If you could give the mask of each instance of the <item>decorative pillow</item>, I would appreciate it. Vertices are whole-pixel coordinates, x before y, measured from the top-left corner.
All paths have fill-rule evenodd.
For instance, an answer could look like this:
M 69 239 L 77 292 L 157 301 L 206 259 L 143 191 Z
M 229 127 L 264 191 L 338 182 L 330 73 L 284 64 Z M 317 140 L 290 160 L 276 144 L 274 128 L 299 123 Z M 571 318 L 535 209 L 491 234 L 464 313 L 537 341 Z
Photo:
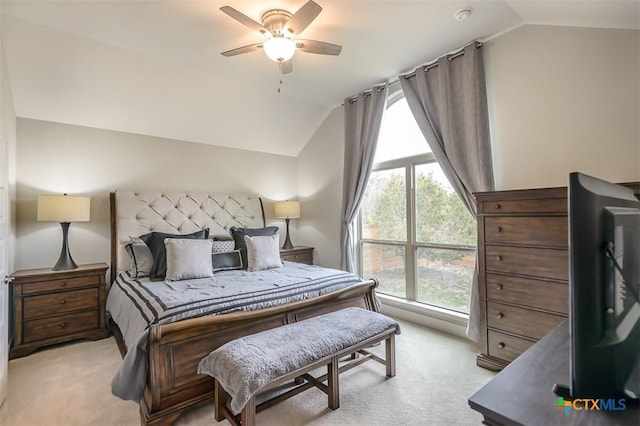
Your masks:
M 233 241 L 233 239 L 230 234 L 216 234 L 209 237 L 215 241 Z
M 222 253 L 234 251 L 235 247 L 235 242 L 231 239 L 229 240 L 221 241 L 217 240 L 213 240 L 212 243 L 212 253 Z
M 153 263 L 153 257 L 149 248 L 145 243 L 145 242 L 138 237 L 130 237 L 130 242 L 125 245 L 125 249 L 130 258 L 130 264 L 129 271 L 132 277 L 136 278 L 140 278 L 149 276 Z
M 212 240 L 208 239 L 188 239 L 166 238 L 164 242 L 166 250 L 166 274 L 165 279 L 174 281 L 179 280 L 210 277 L 213 276 L 211 257 Z
M 246 235 L 244 236 L 247 251 L 248 267 L 248 271 L 255 271 L 274 268 L 278 268 L 283 266 L 280 255 L 279 244 L 279 238 L 278 234 L 270 236 L 256 236 L 254 237 Z
M 233 238 L 235 243 L 235 249 L 240 250 L 243 264 L 246 268 L 248 264 L 246 244 L 244 239 L 245 235 L 250 236 L 271 236 L 277 234 L 279 229 L 277 226 L 269 226 L 271 227 L 259 228 L 242 228 L 234 227 L 230 228 L 230 234 Z
M 243 269 L 244 267 L 239 249 L 227 252 L 213 252 L 211 255 L 211 261 L 213 268 L 214 272 L 226 270 Z
M 168 238 L 189 239 L 204 239 L 208 238 L 209 229 L 205 229 L 189 234 L 182 235 L 178 234 L 170 234 L 159 232 L 153 232 L 140 236 L 140 237 L 150 249 L 154 261 L 149 275 L 151 280 L 164 280 L 166 273 L 166 253 L 164 240 Z

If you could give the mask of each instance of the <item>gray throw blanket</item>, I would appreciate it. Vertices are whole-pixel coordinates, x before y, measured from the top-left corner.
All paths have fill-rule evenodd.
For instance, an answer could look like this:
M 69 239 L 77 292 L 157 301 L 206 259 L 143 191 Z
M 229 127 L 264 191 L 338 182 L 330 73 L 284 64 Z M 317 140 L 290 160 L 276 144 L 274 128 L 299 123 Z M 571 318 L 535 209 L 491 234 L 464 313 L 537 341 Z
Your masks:
M 261 387 L 277 378 L 320 359 L 366 340 L 368 338 L 395 327 L 397 335 L 401 333 L 397 322 L 381 314 L 359 308 L 346 308 L 341 310 L 244 337 L 229 342 L 217 349 L 201 360 L 198 366 L 198 373 L 211 375 L 220 383 L 231 397 L 230 409 L 235 414 L 239 414 L 246 403 Z

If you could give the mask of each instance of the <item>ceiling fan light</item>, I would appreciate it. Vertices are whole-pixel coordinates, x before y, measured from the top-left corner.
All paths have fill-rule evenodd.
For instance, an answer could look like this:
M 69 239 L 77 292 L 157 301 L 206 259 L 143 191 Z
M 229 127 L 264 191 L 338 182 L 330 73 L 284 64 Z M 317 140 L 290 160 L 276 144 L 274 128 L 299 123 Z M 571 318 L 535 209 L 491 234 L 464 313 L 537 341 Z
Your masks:
M 264 42 L 264 50 L 267 56 L 272 60 L 276 62 L 286 62 L 292 58 L 296 49 L 296 43 L 292 39 L 285 37 L 273 37 Z

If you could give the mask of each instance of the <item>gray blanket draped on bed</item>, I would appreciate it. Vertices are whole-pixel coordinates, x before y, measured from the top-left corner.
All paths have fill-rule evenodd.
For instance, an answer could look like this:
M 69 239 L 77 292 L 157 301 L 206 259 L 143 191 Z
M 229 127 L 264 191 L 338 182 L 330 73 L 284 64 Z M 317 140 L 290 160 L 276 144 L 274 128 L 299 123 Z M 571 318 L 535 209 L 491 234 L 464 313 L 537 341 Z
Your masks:
M 131 278 L 127 273 L 120 274 L 112 286 L 107 303 L 107 309 L 122 331 L 129 348 L 121 367 L 112 380 L 112 393 L 120 398 L 139 402 L 146 386 L 147 368 L 147 331 L 141 328 L 132 333 L 126 329 L 127 323 L 132 323 L 130 314 L 121 313 L 134 308 L 148 324 L 162 324 L 197 317 L 260 309 L 315 297 L 341 289 L 362 281 L 358 275 L 334 269 L 284 261 L 284 267 L 254 272 L 244 270 L 218 272 L 211 278 L 177 281 L 152 281 Z M 117 318 L 123 318 L 122 324 Z

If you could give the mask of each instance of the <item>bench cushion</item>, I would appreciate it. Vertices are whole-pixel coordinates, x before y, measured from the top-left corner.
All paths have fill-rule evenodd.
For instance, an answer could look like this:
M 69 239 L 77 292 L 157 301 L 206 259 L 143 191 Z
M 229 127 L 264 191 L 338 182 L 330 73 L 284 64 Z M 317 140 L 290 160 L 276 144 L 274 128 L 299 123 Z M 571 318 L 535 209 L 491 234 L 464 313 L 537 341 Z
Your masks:
M 229 342 L 217 349 L 201 360 L 198 366 L 198 373 L 211 375 L 221 384 L 232 399 L 229 407 L 234 414 L 238 414 L 250 398 L 263 386 L 276 379 L 322 358 L 334 354 L 390 329 L 395 329 L 396 334 L 401 333 L 397 322 L 381 314 L 359 308 L 346 308 L 340 310 L 243 337 Z

